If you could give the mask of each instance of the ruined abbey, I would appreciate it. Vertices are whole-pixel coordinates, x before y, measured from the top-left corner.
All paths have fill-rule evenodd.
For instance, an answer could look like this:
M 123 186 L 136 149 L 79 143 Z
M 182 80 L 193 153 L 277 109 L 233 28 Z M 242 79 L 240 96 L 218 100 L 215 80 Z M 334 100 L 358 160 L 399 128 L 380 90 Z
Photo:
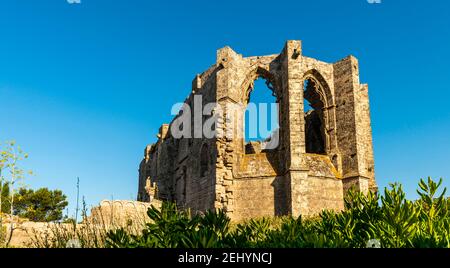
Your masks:
M 212 116 L 216 118 L 215 131 L 223 133 L 233 133 L 237 135 L 217 135 L 213 137 L 174 137 L 171 131 L 178 114 L 170 124 L 163 124 L 159 131 L 157 143 L 145 147 L 144 157 L 139 168 L 138 200 L 146 202 L 154 199 L 173 201 L 183 208 L 189 208 L 193 211 L 203 211 L 211 209 L 222 209 L 235 221 L 256 217 L 282 215 L 313 215 L 325 209 L 340 210 L 344 209 L 344 194 L 351 188 L 364 192 L 376 190 L 368 91 L 368 85 L 360 83 L 358 62 L 355 57 L 349 56 L 335 63 L 327 63 L 303 55 L 301 41 L 287 41 L 280 54 L 264 56 L 244 57 L 227 47 L 218 50 L 216 63 L 209 69 L 195 77 L 192 84 L 192 92 L 184 102 L 195 111 L 194 98 L 201 95 L 202 106 L 212 102 L 224 107 L 221 114 L 213 110 L 199 119 L 203 122 Z M 254 81 L 259 78 L 264 79 L 279 104 L 278 146 L 269 149 L 261 142 L 245 142 L 245 138 L 240 133 L 245 120 L 243 116 L 253 89 Z M 307 103 L 312 109 L 306 113 L 304 107 Z M 225 107 L 243 107 L 239 111 Z M 192 122 L 198 120 L 192 114 Z

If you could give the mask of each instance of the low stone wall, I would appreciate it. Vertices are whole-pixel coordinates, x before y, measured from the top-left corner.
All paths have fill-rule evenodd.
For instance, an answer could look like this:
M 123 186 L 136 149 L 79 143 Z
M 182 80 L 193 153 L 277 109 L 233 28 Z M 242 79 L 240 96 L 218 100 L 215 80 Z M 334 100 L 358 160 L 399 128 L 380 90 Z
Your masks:
M 34 235 L 37 234 L 41 234 L 48 233 L 51 228 L 56 225 L 54 223 L 36 222 L 32 222 L 25 219 L 21 219 L 17 220 L 15 219 L 13 223 L 13 234 L 9 246 L 12 247 L 32 247 Z M 10 220 L 4 220 L 3 227 L 6 232 L 6 236 L 8 236 L 10 231 L 9 231 L 11 227 Z
M 98 207 L 92 208 L 91 213 L 82 223 L 76 225 L 77 230 L 85 234 L 94 233 L 99 234 L 104 231 L 123 227 L 128 230 L 132 230 L 138 232 L 144 227 L 146 222 L 150 220 L 147 215 L 148 208 L 153 205 L 159 208 L 161 204 L 158 200 L 154 200 L 150 203 L 139 202 L 135 201 L 119 200 L 112 201 L 108 200 L 103 200 Z M 74 232 L 74 224 L 69 224 L 34 222 L 14 217 L 13 220 L 13 235 L 9 246 L 14 247 L 36 247 L 36 240 L 39 236 L 40 245 L 47 243 L 48 246 L 58 229 L 63 237 Z M 3 227 L 9 230 L 11 221 L 10 216 L 5 216 L 3 223 Z
M 124 226 L 136 224 L 140 225 L 145 223 L 149 221 L 147 214 L 148 209 L 153 205 L 159 207 L 160 205 L 157 200 L 153 200 L 152 203 L 134 201 L 122 200 L 103 200 L 98 207 L 94 207 L 91 211 L 91 215 L 86 219 L 92 222 L 90 223 L 109 226 Z

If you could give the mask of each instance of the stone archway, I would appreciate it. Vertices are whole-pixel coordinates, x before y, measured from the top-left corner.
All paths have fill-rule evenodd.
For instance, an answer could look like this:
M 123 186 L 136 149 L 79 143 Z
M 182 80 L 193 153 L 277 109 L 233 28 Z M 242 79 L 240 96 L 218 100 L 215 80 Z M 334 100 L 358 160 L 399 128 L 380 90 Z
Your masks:
M 336 127 L 335 118 L 335 110 L 334 99 L 330 88 L 328 84 L 321 74 L 317 70 L 313 69 L 305 73 L 304 78 L 304 89 L 303 96 L 305 101 L 303 105 L 310 105 L 311 110 L 307 111 L 306 107 L 304 107 L 305 125 L 305 143 L 306 153 L 311 153 L 329 155 L 336 149 L 336 136 L 335 131 Z
M 238 119 L 238 131 L 245 132 L 245 127 L 248 123 L 246 119 L 246 110 L 250 104 L 256 104 L 255 111 L 258 115 L 257 122 L 252 122 L 253 125 L 258 125 L 258 135 L 261 134 L 261 120 L 265 120 L 265 118 L 258 118 L 261 116 L 270 116 L 267 120 L 269 119 L 271 127 L 275 121 L 279 128 L 273 129 L 268 129 L 268 124 L 264 126 L 263 133 L 268 134 L 266 138 L 264 135 L 255 139 L 246 141 L 244 138 L 243 148 L 242 152 L 249 153 L 256 153 L 264 151 L 273 150 L 277 148 L 280 142 L 280 128 L 282 128 L 281 117 L 281 109 L 283 109 L 276 104 L 280 104 L 279 91 L 280 89 L 279 82 L 277 75 L 269 71 L 269 66 L 262 64 L 260 64 L 248 70 L 244 80 L 240 88 L 241 96 L 240 103 L 242 111 L 240 112 L 239 117 L 243 117 L 242 119 Z M 260 107 L 257 106 L 262 103 L 258 101 L 251 103 L 252 94 L 265 95 L 268 102 L 262 104 L 267 104 L 265 113 L 261 114 Z M 255 82 L 262 82 L 257 80 L 263 80 L 266 87 L 261 90 L 257 89 L 257 93 L 253 93 L 255 89 Z M 261 92 L 265 90 L 269 91 L 272 97 L 268 97 L 267 92 Z M 273 113 L 276 109 L 276 119 L 272 118 Z M 276 108 L 272 106 L 274 103 Z

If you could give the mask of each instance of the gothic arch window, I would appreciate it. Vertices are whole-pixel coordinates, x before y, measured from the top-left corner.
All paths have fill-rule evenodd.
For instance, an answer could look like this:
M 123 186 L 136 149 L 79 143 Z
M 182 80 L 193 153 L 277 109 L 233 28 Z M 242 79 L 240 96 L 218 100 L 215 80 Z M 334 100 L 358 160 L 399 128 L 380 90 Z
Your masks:
M 207 144 L 203 144 L 200 154 L 200 176 L 202 177 L 206 176 L 207 173 L 209 169 L 209 158 L 210 160 L 209 153 L 209 149 Z
M 304 106 L 305 128 L 305 141 L 306 153 L 322 154 L 326 154 L 326 120 L 324 112 L 324 108 L 326 107 L 326 97 L 319 83 L 316 79 L 309 77 L 304 81 Z
M 275 92 L 275 87 L 269 73 L 263 69 L 258 69 L 254 77 L 249 77 L 251 80 L 246 91 L 246 98 L 244 103 L 246 106 L 244 113 L 243 123 L 244 127 L 242 131 L 244 132 L 245 149 L 245 153 L 250 154 L 258 153 L 264 151 L 276 149 L 278 147 L 279 139 L 279 112 L 278 101 Z

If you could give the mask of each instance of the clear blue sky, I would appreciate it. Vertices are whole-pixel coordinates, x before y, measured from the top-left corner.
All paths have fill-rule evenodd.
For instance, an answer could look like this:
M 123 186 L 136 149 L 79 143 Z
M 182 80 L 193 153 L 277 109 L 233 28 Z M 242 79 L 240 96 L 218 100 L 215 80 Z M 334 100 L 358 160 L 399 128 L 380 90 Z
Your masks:
M 192 78 L 215 62 L 215 50 L 226 45 L 247 56 L 279 53 L 287 39 L 303 39 L 304 54 L 331 63 L 351 54 L 359 58 L 362 82 L 369 83 L 377 179 L 381 188 L 394 181 L 403 183 L 410 198 L 414 198 L 418 178 L 429 176 L 446 178 L 445 185 L 449 188 L 450 172 L 450 111 L 447 107 L 450 99 L 450 1 L 382 0 L 382 4 L 368 4 L 366 0 L 336 1 L 220 1 L 82 0 L 82 4 L 69 4 L 64 0 L 2 0 L 0 6 L 0 141 L 15 139 L 31 156 L 23 165 L 37 174 L 26 182 L 32 187 L 62 188 L 74 206 L 76 177 L 81 178 L 81 192 L 91 206 L 103 199 L 130 199 L 136 197 L 138 169 L 145 145 L 154 141 L 159 125 L 171 120 L 170 109 L 175 102 L 183 101 L 189 92 Z

